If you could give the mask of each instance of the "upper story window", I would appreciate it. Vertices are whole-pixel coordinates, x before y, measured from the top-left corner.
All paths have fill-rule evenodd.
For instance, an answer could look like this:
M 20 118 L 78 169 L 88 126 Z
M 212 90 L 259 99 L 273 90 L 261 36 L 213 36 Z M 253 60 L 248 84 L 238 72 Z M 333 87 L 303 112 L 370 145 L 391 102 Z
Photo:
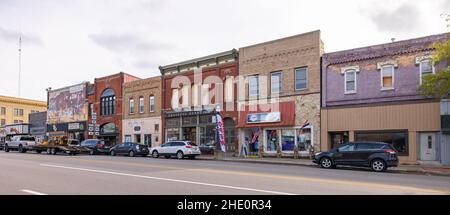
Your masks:
M 23 116 L 24 114 L 24 110 L 22 109 L 15 108 L 14 111 L 14 116 Z
M 101 98 L 100 104 L 101 108 L 101 115 L 111 115 L 115 114 L 116 97 L 114 91 L 111 89 L 107 89 L 102 93 Z
M 252 97 L 258 97 L 259 93 L 259 75 L 253 75 L 248 77 L 249 89 L 248 94 L 249 98 Z
M 225 102 L 230 103 L 228 102 L 233 102 L 234 96 L 234 92 L 233 77 L 227 77 L 225 81 L 225 91 L 224 89 L 225 95 Z
M 209 105 L 210 103 L 210 94 L 209 96 L 210 85 L 208 84 L 203 84 L 202 87 L 201 91 L 202 97 L 202 105 Z
M 423 77 L 427 75 L 433 74 L 435 73 L 435 69 L 432 61 L 431 56 L 422 56 L 424 57 L 420 57 L 416 58 L 416 64 L 418 64 L 420 68 L 420 83 L 421 85 L 423 81 Z
M 381 88 L 384 89 L 393 89 L 394 87 L 394 66 L 392 65 L 386 65 L 381 68 Z
M 178 109 L 179 105 L 179 89 L 172 89 L 172 109 Z
M 281 93 L 282 87 L 282 72 L 274 72 L 272 73 L 271 74 L 271 94 L 277 94 Z
M 1 107 L 0 115 L 1 114 L 2 115 L 6 115 L 6 107 Z
M 150 112 L 155 112 L 155 100 L 154 96 L 150 96 L 149 103 L 150 108 Z
M 144 113 L 144 98 L 141 96 L 139 99 L 139 113 Z
M 134 98 L 130 98 L 129 103 L 129 112 L 130 114 L 134 114 L 135 107 L 134 102 Z
M 301 68 L 295 69 L 295 90 L 306 90 L 308 85 L 307 79 L 308 77 L 307 71 L 308 71 L 306 67 L 305 68 Z
M 1 123 L 0 126 L 2 126 L 6 125 L 6 120 L 5 119 L 1 119 Z
M 356 70 L 347 70 L 345 73 L 345 93 L 356 93 Z
M 189 93 L 190 87 L 189 85 L 184 85 L 181 90 L 182 90 L 182 99 L 181 104 L 182 102 L 182 107 L 189 107 L 189 100 L 190 96 Z
M 197 84 L 192 84 L 191 86 L 192 100 L 192 104 L 194 107 L 198 107 L 200 105 L 199 98 L 199 86 L 201 85 Z
M 380 70 L 380 80 L 381 90 L 390 90 L 394 89 L 395 83 L 394 85 L 395 78 L 394 80 L 395 74 L 395 70 L 398 66 L 398 65 L 397 61 L 393 60 L 387 60 L 389 61 L 381 62 L 377 63 L 377 69 Z

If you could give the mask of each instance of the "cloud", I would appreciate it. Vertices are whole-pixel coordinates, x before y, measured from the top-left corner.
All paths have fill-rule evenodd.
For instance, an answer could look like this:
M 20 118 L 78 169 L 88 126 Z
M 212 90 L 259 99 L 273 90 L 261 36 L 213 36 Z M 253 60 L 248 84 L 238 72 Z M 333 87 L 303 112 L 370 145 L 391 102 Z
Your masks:
M 17 31 L 14 31 L 2 28 L 1 26 L 0 28 L 0 40 L 3 40 L 7 42 L 14 42 L 18 43 L 19 37 L 21 34 L 22 38 L 22 42 L 26 44 L 28 43 L 32 45 L 41 46 L 43 46 L 43 43 L 40 37 L 34 34 L 30 33 L 21 33 Z
M 104 48 L 114 52 L 131 51 L 142 51 L 151 52 L 163 49 L 170 49 L 174 47 L 168 44 L 156 41 L 147 41 L 140 38 L 134 35 L 130 34 L 123 34 L 119 35 L 109 34 L 92 34 L 88 37 L 98 45 Z
M 373 7 L 369 10 L 365 10 L 369 13 L 369 18 L 371 22 L 375 25 L 378 30 L 387 32 L 392 33 L 405 33 L 415 31 L 419 26 L 420 28 L 421 19 L 419 10 L 412 4 L 408 2 L 405 2 L 396 7 L 390 10 L 386 8 L 380 7 Z

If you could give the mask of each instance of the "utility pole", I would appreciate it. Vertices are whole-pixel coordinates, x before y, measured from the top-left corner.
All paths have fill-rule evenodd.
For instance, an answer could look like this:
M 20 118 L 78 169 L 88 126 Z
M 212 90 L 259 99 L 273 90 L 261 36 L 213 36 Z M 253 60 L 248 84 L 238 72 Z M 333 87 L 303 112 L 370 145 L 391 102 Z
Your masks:
M 21 63 L 22 46 L 22 39 L 20 34 L 19 39 L 19 50 L 18 48 L 19 54 L 19 66 L 18 87 L 18 97 L 22 96 L 21 95 L 21 68 L 22 70 L 21 65 L 22 61 Z

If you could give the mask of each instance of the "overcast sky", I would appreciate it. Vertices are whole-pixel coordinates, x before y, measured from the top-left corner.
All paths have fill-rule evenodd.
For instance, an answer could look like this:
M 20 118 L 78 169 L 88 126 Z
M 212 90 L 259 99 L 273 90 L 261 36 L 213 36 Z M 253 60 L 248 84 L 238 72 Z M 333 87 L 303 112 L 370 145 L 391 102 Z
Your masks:
M 444 19 L 439 16 L 443 13 L 450 13 L 450 0 L 429 0 L 425 1 L 399 0 L 305 0 L 125 0 L 0 0 L 0 95 L 18 96 L 18 37 L 22 33 L 22 80 L 21 97 L 46 100 L 45 88 L 50 87 L 54 89 L 79 83 L 122 71 L 143 78 L 159 75 L 158 66 L 165 65 L 258 43 L 319 29 L 321 30 L 326 52 L 335 51 L 388 42 L 394 37 L 400 40 L 446 32 Z

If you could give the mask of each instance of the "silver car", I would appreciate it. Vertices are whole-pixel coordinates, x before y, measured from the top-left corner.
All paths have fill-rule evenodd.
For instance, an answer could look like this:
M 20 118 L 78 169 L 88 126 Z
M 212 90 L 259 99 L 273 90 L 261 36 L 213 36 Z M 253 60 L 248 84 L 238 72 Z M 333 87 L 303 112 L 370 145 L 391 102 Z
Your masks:
M 182 159 L 186 157 L 193 159 L 197 156 L 201 155 L 201 152 L 199 147 L 195 144 L 189 141 L 170 141 L 158 147 L 154 147 L 150 149 L 150 152 L 153 158 L 157 158 L 161 156 L 163 156 L 166 158 L 170 158 L 175 155 L 177 159 Z

